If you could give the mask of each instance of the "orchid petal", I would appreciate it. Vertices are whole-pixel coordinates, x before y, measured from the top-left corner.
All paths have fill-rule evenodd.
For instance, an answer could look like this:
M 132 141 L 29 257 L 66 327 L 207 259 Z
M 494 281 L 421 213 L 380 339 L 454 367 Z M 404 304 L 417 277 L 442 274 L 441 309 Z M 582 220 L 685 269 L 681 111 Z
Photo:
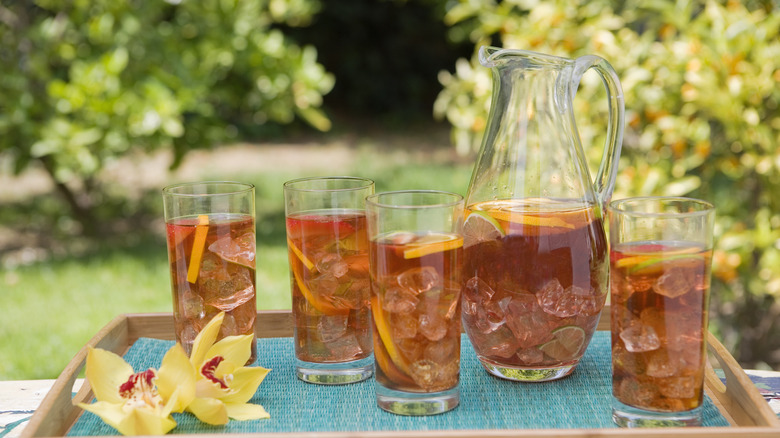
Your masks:
M 196 373 L 185 352 L 181 345 L 178 343 L 168 351 L 163 358 L 160 368 L 157 375 L 156 385 L 159 393 L 166 402 L 166 407 L 170 407 L 173 412 L 183 412 L 186 407 L 195 397 L 195 389 Z M 169 402 L 174 393 L 178 392 L 176 404 L 171 405 Z
M 248 420 L 263 419 L 270 418 L 270 414 L 260 405 L 250 404 L 245 403 L 237 404 L 228 403 L 226 406 L 227 412 L 230 418 L 243 421 Z
M 235 391 L 220 398 L 224 403 L 245 403 L 253 397 L 262 381 L 271 370 L 260 367 L 243 367 L 233 372 L 233 378 L 230 387 Z
M 225 404 L 218 400 L 213 398 L 195 398 L 188 407 L 187 410 L 193 413 L 200 421 L 213 425 L 222 425 L 227 424 L 229 420 Z
M 161 435 L 165 434 L 176 427 L 176 422 L 171 418 L 167 416 L 161 416 L 160 413 L 150 409 L 133 409 L 129 415 L 119 424 L 118 430 L 124 435 Z
M 128 414 L 122 409 L 123 405 L 120 403 L 111 403 L 103 401 L 98 401 L 92 404 L 78 403 L 79 407 L 98 416 L 107 424 L 115 429 L 119 430 L 119 426 Z
M 93 392 L 98 400 L 116 404 L 120 404 L 124 402 L 119 393 L 120 386 L 128 380 L 130 376 L 134 373 L 132 367 L 128 364 L 119 356 L 109 351 L 102 349 L 89 347 L 86 362 L 86 376 L 92 388 Z
M 225 361 L 240 367 L 246 364 L 251 354 L 251 344 L 253 339 L 253 335 L 241 335 L 237 336 L 227 336 L 212 346 L 206 355 L 206 359 L 219 356 L 223 357 Z
M 190 360 L 193 366 L 197 369 L 201 367 L 207 356 L 206 355 L 207 351 L 212 347 L 219 333 L 220 328 L 225 315 L 223 311 L 213 317 L 199 333 L 196 337 L 193 346 L 192 352 L 190 356 Z
M 197 381 L 195 385 L 196 393 L 196 398 L 208 398 L 221 399 L 228 394 L 230 390 L 222 388 L 219 384 L 210 380 L 206 379 L 202 379 Z

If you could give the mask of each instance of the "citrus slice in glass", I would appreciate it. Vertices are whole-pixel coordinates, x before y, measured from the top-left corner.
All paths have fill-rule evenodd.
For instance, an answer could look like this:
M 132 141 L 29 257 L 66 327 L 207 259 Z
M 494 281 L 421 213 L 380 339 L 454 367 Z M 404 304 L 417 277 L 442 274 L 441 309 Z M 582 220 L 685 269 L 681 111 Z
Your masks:
M 563 362 L 574 359 L 579 354 L 585 343 L 585 333 L 583 329 L 577 326 L 565 326 L 552 331 L 554 338 L 546 343 L 541 345 L 539 349 L 552 358 Z
M 379 303 L 379 298 L 375 296 L 371 298 L 371 306 L 373 321 L 376 327 L 383 345 L 392 362 L 404 373 L 408 373 L 409 367 L 402 356 L 400 352 L 393 341 L 391 333 L 390 327 Z
M 479 243 L 492 240 L 496 240 L 504 237 L 505 233 L 499 222 L 494 219 L 491 215 L 483 211 L 476 211 L 470 213 L 463 224 L 463 233 L 464 237 L 463 246 L 466 248 Z
M 420 238 L 411 243 L 407 244 L 403 254 L 405 259 L 411 259 L 459 248 L 463 246 L 463 238 L 459 236 L 451 234 L 435 233 L 431 233 Z
M 200 265 L 202 260 L 205 247 L 205 242 L 208 232 L 209 219 L 208 215 L 198 215 L 198 224 L 196 227 L 195 235 L 190 260 L 190 264 L 188 268 L 187 279 L 189 283 L 196 283 L 200 272 Z

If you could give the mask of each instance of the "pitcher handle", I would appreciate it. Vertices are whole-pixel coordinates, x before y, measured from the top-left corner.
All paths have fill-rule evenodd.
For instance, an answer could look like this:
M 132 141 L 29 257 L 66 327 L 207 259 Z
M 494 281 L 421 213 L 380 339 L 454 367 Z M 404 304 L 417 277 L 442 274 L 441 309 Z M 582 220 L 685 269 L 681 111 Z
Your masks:
M 607 93 L 609 116 L 607 130 L 607 135 L 601 162 L 594 183 L 594 187 L 600 206 L 604 210 L 611 198 L 616 178 L 623 139 L 625 113 L 624 97 L 618 77 L 612 66 L 603 58 L 593 55 L 587 55 L 575 59 L 571 88 L 573 97 L 583 74 L 590 68 L 594 68 L 601 78 L 606 88 Z

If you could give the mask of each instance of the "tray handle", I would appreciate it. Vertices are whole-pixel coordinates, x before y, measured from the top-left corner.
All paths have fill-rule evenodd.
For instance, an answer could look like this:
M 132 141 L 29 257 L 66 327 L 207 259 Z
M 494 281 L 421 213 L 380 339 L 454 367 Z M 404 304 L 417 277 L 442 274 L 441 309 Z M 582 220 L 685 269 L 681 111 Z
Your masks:
M 717 375 L 708 360 L 705 378 L 707 383 L 711 390 L 711 396 L 715 397 L 730 414 L 738 426 L 763 426 L 780 427 L 780 420 L 756 389 L 754 384 L 731 355 L 712 333 L 708 332 L 708 350 L 718 361 L 725 375 L 726 381 L 725 385 Z
M 21 435 L 21 438 L 49 436 L 47 437 L 64 436 L 83 410 L 74 405 L 74 401 L 83 402 L 88 402 L 92 395 L 90 384 L 85 380 L 77 394 L 73 397 L 72 392 L 76 379 L 85 365 L 88 350 L 87 346 L 105 349 L 120 354 L 126 345 L 128 333 L 128 324 L 126 315 L 120 315 L 115 318 L 95 335 L 76 355 L 55 382 L 48 393 L 34 413 Z

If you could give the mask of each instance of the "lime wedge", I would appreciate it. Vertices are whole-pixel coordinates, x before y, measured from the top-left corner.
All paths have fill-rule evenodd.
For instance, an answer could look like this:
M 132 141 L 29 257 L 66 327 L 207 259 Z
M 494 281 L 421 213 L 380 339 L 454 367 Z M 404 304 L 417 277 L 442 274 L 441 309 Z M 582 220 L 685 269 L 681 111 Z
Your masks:
M 435 233 L 426 235 L 407 245 L 407 249 L 404 250 L 404 258 L 409 259 L 418 258 L 423 256 L 446 251 L 459 248 L 463 246 L 463 238 L 456 235 Z
M 481 242 L 500 239 L 505 233 L 499 222 L 487 213 L 483 211 L 472 211 L 465 220 L 463 227 L 463 233 L 464 237 L 463 246 L 466 248 Z
M 554 337 L 552 340 L 544 344 L 539 347 L 546 355 L 556 360 L 563 361 L 571 360 L 578 356 L 585 343 L 585 333 L 583 329 L 577 326 L 565 326 L 552 331 Z

